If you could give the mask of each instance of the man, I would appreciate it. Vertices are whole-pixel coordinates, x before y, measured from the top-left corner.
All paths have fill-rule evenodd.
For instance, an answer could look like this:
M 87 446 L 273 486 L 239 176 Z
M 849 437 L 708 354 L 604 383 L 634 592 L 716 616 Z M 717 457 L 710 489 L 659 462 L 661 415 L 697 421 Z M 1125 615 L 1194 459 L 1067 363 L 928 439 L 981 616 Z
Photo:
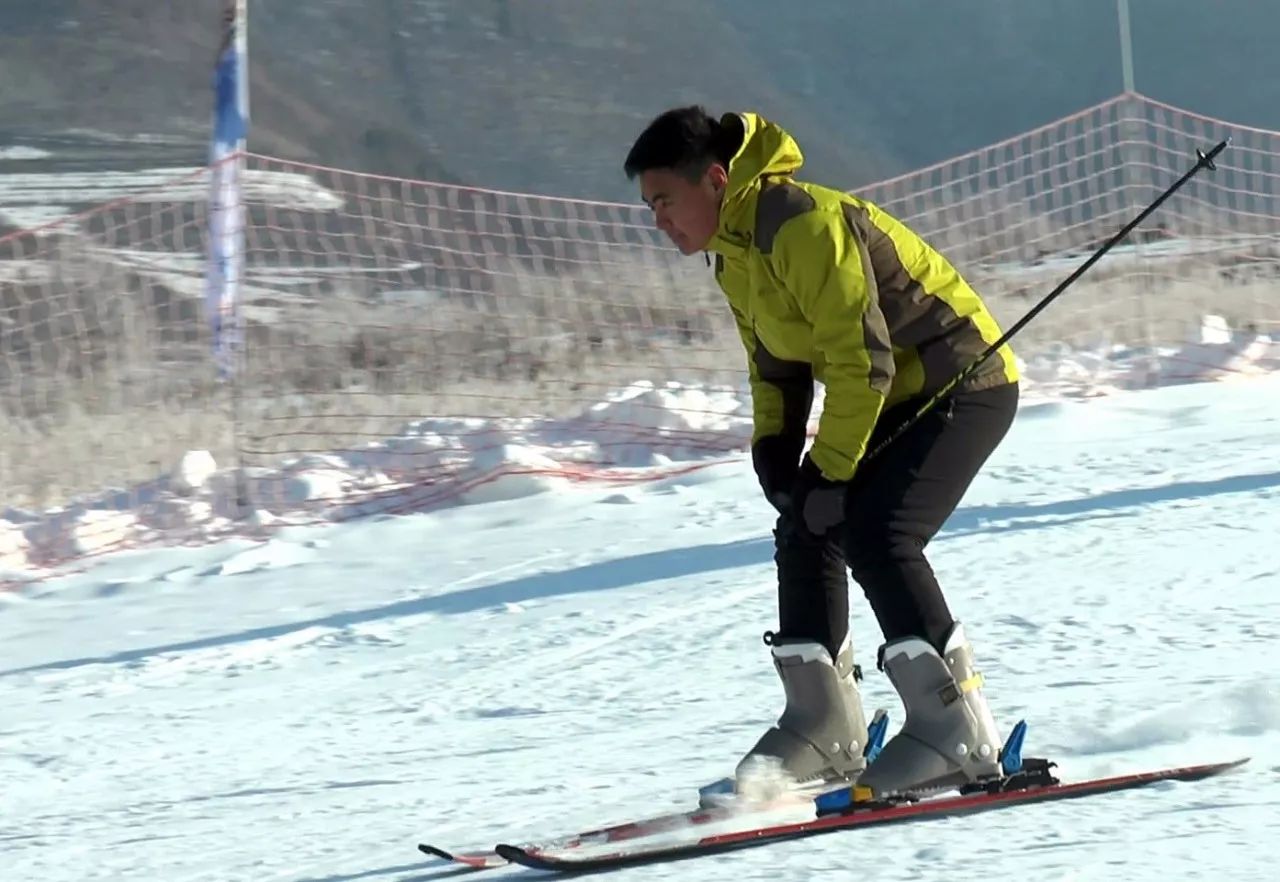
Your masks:
M 1000 740 L 962 626 L 954 620 L 922 550 L 959 503 L 976 473 L 1009 429 L 1017 407 L 1019 370 L 1007 345 L 872 459 L 862 459 L 1002 335 L 985 305 L 949 262 L 900 222 L 865 200 L 793 178 L 804 158 L 789 133 L 753 112 L 711 117 L 699 106 L 661 113 L 638 137 L 624 164 L 661 229 L 682 253 L 715 252 L 715 275 L 727 299 L 747 353 L 754 421 L 752 458 L 762 489 L 779 513 L 775 533 L 780 627 L 765 635 L 785 691 L 785 711 L 738 765 L 738 782 L 763 758 L 806 786 L 856 780 L 879 795 L 954 786 L 999 775 Z M 846 565 L 862 588 L 884 634 L 879 660 L 906 707 L 905 725 L 868 766 L 863 755 L 868 734 L 849 637 Z M 804 454 L 815 379 L 826 387 L 814 443 Z

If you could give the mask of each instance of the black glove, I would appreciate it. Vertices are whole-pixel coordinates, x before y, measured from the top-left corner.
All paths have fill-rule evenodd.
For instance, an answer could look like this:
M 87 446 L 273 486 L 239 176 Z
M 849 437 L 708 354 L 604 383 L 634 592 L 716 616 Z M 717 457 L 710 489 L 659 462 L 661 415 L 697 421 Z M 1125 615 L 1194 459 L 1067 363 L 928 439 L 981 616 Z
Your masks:
M 797 476 L 791 490 L 791 510 L 797 526 L 811 536 L 820 538 L 843 521 L 847 482 L 830 480 L 823 476 L 817 465 L 806 455 L 798 470 Z
M 762 437 L 751 447 L 753 465 L 766 499 L 781 513 L 790 509 L 789 497 L 799 471 L 799 463 L 805 441 L 804 435 L 783 434 Z

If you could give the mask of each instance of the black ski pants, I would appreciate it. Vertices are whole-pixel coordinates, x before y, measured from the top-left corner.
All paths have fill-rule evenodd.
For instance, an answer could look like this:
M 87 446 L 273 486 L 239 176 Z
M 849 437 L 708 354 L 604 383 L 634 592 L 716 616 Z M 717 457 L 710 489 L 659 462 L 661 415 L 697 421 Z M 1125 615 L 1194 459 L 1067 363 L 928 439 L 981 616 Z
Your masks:
M 958 505 L 975 476 L 1010 428 L 1017 409 L 1018 386 L 1007 384 L 979 391 L 956 393 L 929 412 L 877 456 L 858 468 L 846 491 L 844 523 L 816 541 L 793 528 L 788 514 L 780 516 L 774 535 L 779 592 L 779 637 L 807 639 L 823 643 L 835 655 L 848 633 L 849 605 L 846 566 L 862 589 L 887 641 L 907 636 L 922 636 L 940 649 L 955 621 L 923 550 Z M 886 410 L 878 421 L 869 450 L 915 413 L 923 402 L 917 399 Z

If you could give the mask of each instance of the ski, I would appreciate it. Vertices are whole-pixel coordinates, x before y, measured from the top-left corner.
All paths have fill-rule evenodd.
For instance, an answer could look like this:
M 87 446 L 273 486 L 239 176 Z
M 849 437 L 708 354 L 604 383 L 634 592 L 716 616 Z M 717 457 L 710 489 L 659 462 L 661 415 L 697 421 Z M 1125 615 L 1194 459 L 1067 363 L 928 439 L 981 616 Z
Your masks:
M 536 846 L 526 844 L 521 848 L 527 856 L 543 851 L 562 852 L 590 846 L 650 837 L 694 826 L 706 825 L 736 819 L 743 820 L 752 815 L 761 815 L 776 810 L 814 806 L 819 812 L 833 797 L 838 805 L 843 791 L 805 794 L 793 793 L 774 801 L 745 803 L 723 802 L 716 804 L 715 800 L 732 797 L 733 792 L 732 779 L 723 779 L 699 790 L 701 805 L 696 809 L 679 811 L 578 833 Z M 510 862 L 493 851 L 454 852 L 431 844 L 419 843 L 418 848 L 422 853 L 468 868 L 479 870 L 505 866 Z M 866 753 L 868 760 L 873 759 L 883 745 L 888 725 L 887 713 L 881 709 L 876 712 L 869 726 Z M 1021 746 L 1021 736 L 1017 736 L 1016 745 Z M 1019 724 L 1018 729 L 1025 731 L 1025 724 Z
M 910 801 L 859 803 L 841 811 L 798 822 L 756 827 L 712 835 L 684 842 L 637 843 L 613 851 L 574 855 L 574 849 L 531 848 L 499 843 L 494 852 L 507 861 L 535 869 L 564 873 L 604 870 L 642 864 L 687 859 L 842 830 L 958 816 L 1026 804 L 1078 798 L 1139 788 L 1164 781 L 1198 781 L 1229 771 L 1249 761 L 1245 758 L 1225 762 L 1170 768 L 1067 783 L 1058 782 L 1019 789 L 1001 789 L 998 781 L 991 790 Z
M 520 848 L 527 856 L 546 852 L 566 852 L 585 847 L 645 838 L 693 826 L 705 825 L 772 811 L 782 808 L 796 808 L 814 804 L 813 799 L 805 798 L 779 802 L 721 806 L 680 811 L 585 831 L 537 845 L 525 844 Z M 506 866 L 510 861 L 493 851 L 456 852 L 426 843 L 420 843 L 417 848 L 424 854 L 477 870 Z
M 458 865 L 462 867 L 477 870 L 489 869 L 508 865 L 508 861 L 493 851 L 483 852 L 453 852 L 430 844 L 420 843 L 417 848 L 423 853 Z

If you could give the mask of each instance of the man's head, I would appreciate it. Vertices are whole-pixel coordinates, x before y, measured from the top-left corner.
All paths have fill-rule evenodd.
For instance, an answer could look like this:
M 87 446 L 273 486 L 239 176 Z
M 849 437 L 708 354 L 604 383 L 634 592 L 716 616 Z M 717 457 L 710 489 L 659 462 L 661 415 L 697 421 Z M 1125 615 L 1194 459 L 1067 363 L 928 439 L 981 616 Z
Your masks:
M 718 228 L 720 207 L 728 179 L 728 168 L 741 136 L 708 115 L 701 106 L 670 109 L 654 119 L 638 138 L 627 156 L 624 167 L 629 180 L 639 179 L 642 199 L 654 210 L 656 223 L 682 253 L 688 255 L 704 250 Z

